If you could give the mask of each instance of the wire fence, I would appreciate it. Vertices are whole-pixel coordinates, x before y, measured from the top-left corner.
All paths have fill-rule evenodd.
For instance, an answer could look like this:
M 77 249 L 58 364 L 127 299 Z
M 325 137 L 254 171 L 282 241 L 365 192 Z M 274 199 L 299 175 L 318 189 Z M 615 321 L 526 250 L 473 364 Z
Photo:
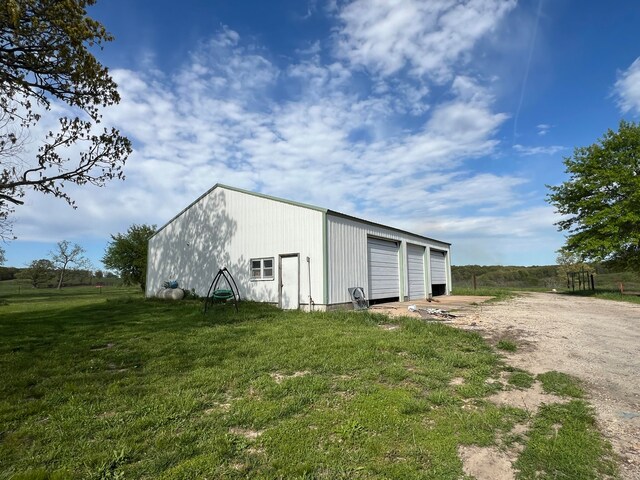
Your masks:
M 481 289 L 515 289 L 548 291 L 552 290 L 565 291 L 591 290 L 593 288 L 597 290 L 632 292 L 640 292 L 640 275 L 630 272 L 609 273 L 603 274 L 591 273 L 582 275 L 578 273 L 561 276 L 557 275 L 545 277 L 532 277 L 522 273 L 513 272 L 509 275 L 499 275 L 475 274 L 459 275 L 453 274 L 453 285 L 454 289 L 476 290 Z

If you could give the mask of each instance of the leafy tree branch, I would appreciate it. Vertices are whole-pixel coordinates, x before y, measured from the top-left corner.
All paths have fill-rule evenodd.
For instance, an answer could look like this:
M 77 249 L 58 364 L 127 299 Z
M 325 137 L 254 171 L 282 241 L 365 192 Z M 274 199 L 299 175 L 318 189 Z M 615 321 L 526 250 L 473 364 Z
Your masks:
M 62 198 L 75 208 L 75 203 L 65 189 L 68 184 L 104 186 L 110 180 L 124 178 L 122 169 L 131 149 L 130 141 L 114 128 L 96 128 L 101 120 L 103 108 L 118 103 L 120 99 L 117 88 L 106 67 L 101 64 L 88 49 L 98 47 L 113 39 L 103 25 L 87 16 L 86 8 L 94 4 L 96 0 L 4 0 L 0 6 L 0 223 L 6 223 L 15 207 L 24 203 L 22 199 L 28 189 Z M 57 130 L 48 133 L 33 156 L 28 157 L 25 146 L 30 132 L 52 108 L 54 102 L 66 105 L 77 114 L 59 117 Z M 7 236 L 0 229 L 0 237 Z

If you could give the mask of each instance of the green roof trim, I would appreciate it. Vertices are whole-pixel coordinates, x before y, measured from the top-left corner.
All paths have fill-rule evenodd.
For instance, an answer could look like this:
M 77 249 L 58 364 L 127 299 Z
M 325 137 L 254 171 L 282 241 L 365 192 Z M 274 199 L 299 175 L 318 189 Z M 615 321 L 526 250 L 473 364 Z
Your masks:
M 327 209 L 318 207 L 313 205 L 303 203 L 289 200 L 265 194 L 254 192 L 247 190 L 222 184 L 216 184 L 210 191 L 217 187 L 221 187 L 226 189 L 271 200 L 291 205 L 309 209 L 318 211 L 323 213 L 327 213 L 329 211 Z
M 400 233 L 413 236 L 413 237 L 432 242 L 438 243 L 444 245 L 451 246 L 451 242 L 446 242 L 411 232 L 387 225 L 371 221 L 350 215 L 331 210 L 327 210 L 327 213 L 330 215 L 352 220 L 362 223 L 391 230 Z

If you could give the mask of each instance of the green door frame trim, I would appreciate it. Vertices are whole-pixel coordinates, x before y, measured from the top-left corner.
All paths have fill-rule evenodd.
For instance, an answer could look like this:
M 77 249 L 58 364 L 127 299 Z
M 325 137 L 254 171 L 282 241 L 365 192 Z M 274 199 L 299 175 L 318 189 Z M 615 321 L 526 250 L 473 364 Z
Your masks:
M 400 274 L 399 297 L 399 301 L 403 303 L 405 295 L 404 289 L 405 291 L 405 267 L 406 247 L 406 243 L 404 240 L 400 240 L 399 245 L 398 251 L 400 267 Z
M 327 211 L 322 212 L 323 248 L 323 304 L 328 306 L 329 302 L 328 296 L 329 284 L 329 263 L 328 240 L 328 222 Z

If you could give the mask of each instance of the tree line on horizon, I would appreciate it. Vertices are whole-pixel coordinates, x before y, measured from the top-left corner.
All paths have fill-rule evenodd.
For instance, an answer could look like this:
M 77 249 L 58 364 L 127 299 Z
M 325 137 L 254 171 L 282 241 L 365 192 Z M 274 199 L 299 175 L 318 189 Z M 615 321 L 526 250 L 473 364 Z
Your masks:
M 588 275 L 593 274 L 596 288 L 601 289 L 619 289 L 620 282 L 628 290 L 640 290 L 640 280 L 634 270 L 624 270 L 615 265 L 601 262 L 590 263 L 562 264 L 537 266 L 467 265 L 452 265 L 452 279 L 454 291 L 458 288 L 472 288 L 474 274 L 476 279 L 476 287 L 481 288 L 485 287 L 494 288 L 529 288 L 556 289 L 561 290 L 569 288 L 567 281 L 567 273 L 585 271 Z
M 156 225 L 137 225 L 133 224 L 125 233 L 119 233 L 111 236 L 111 240 L 107 246 L 102 262 L 109 271 L 94 270 L 90 262 L 85 255 L 86 251 L 83 247 L 65 240 L 58 242 L 53 250 L 49 254 L 49 258 L 36 259 L 23 268 L 7 267 L 0 267 L 0 280 L 18 280 L 28 284 L 35 288 L 55 286 L 59 289 L 65 286 L 78 285 L 90 285 L 107 281 L 112 285 L 115 280 L 119 280 L 126 285 L 139 285 L 144 292 L 146 281 L 147 253 L 148 238 L 156 231 Z M 0 247 L 0 266 L 5 261 L 4 252 Z

